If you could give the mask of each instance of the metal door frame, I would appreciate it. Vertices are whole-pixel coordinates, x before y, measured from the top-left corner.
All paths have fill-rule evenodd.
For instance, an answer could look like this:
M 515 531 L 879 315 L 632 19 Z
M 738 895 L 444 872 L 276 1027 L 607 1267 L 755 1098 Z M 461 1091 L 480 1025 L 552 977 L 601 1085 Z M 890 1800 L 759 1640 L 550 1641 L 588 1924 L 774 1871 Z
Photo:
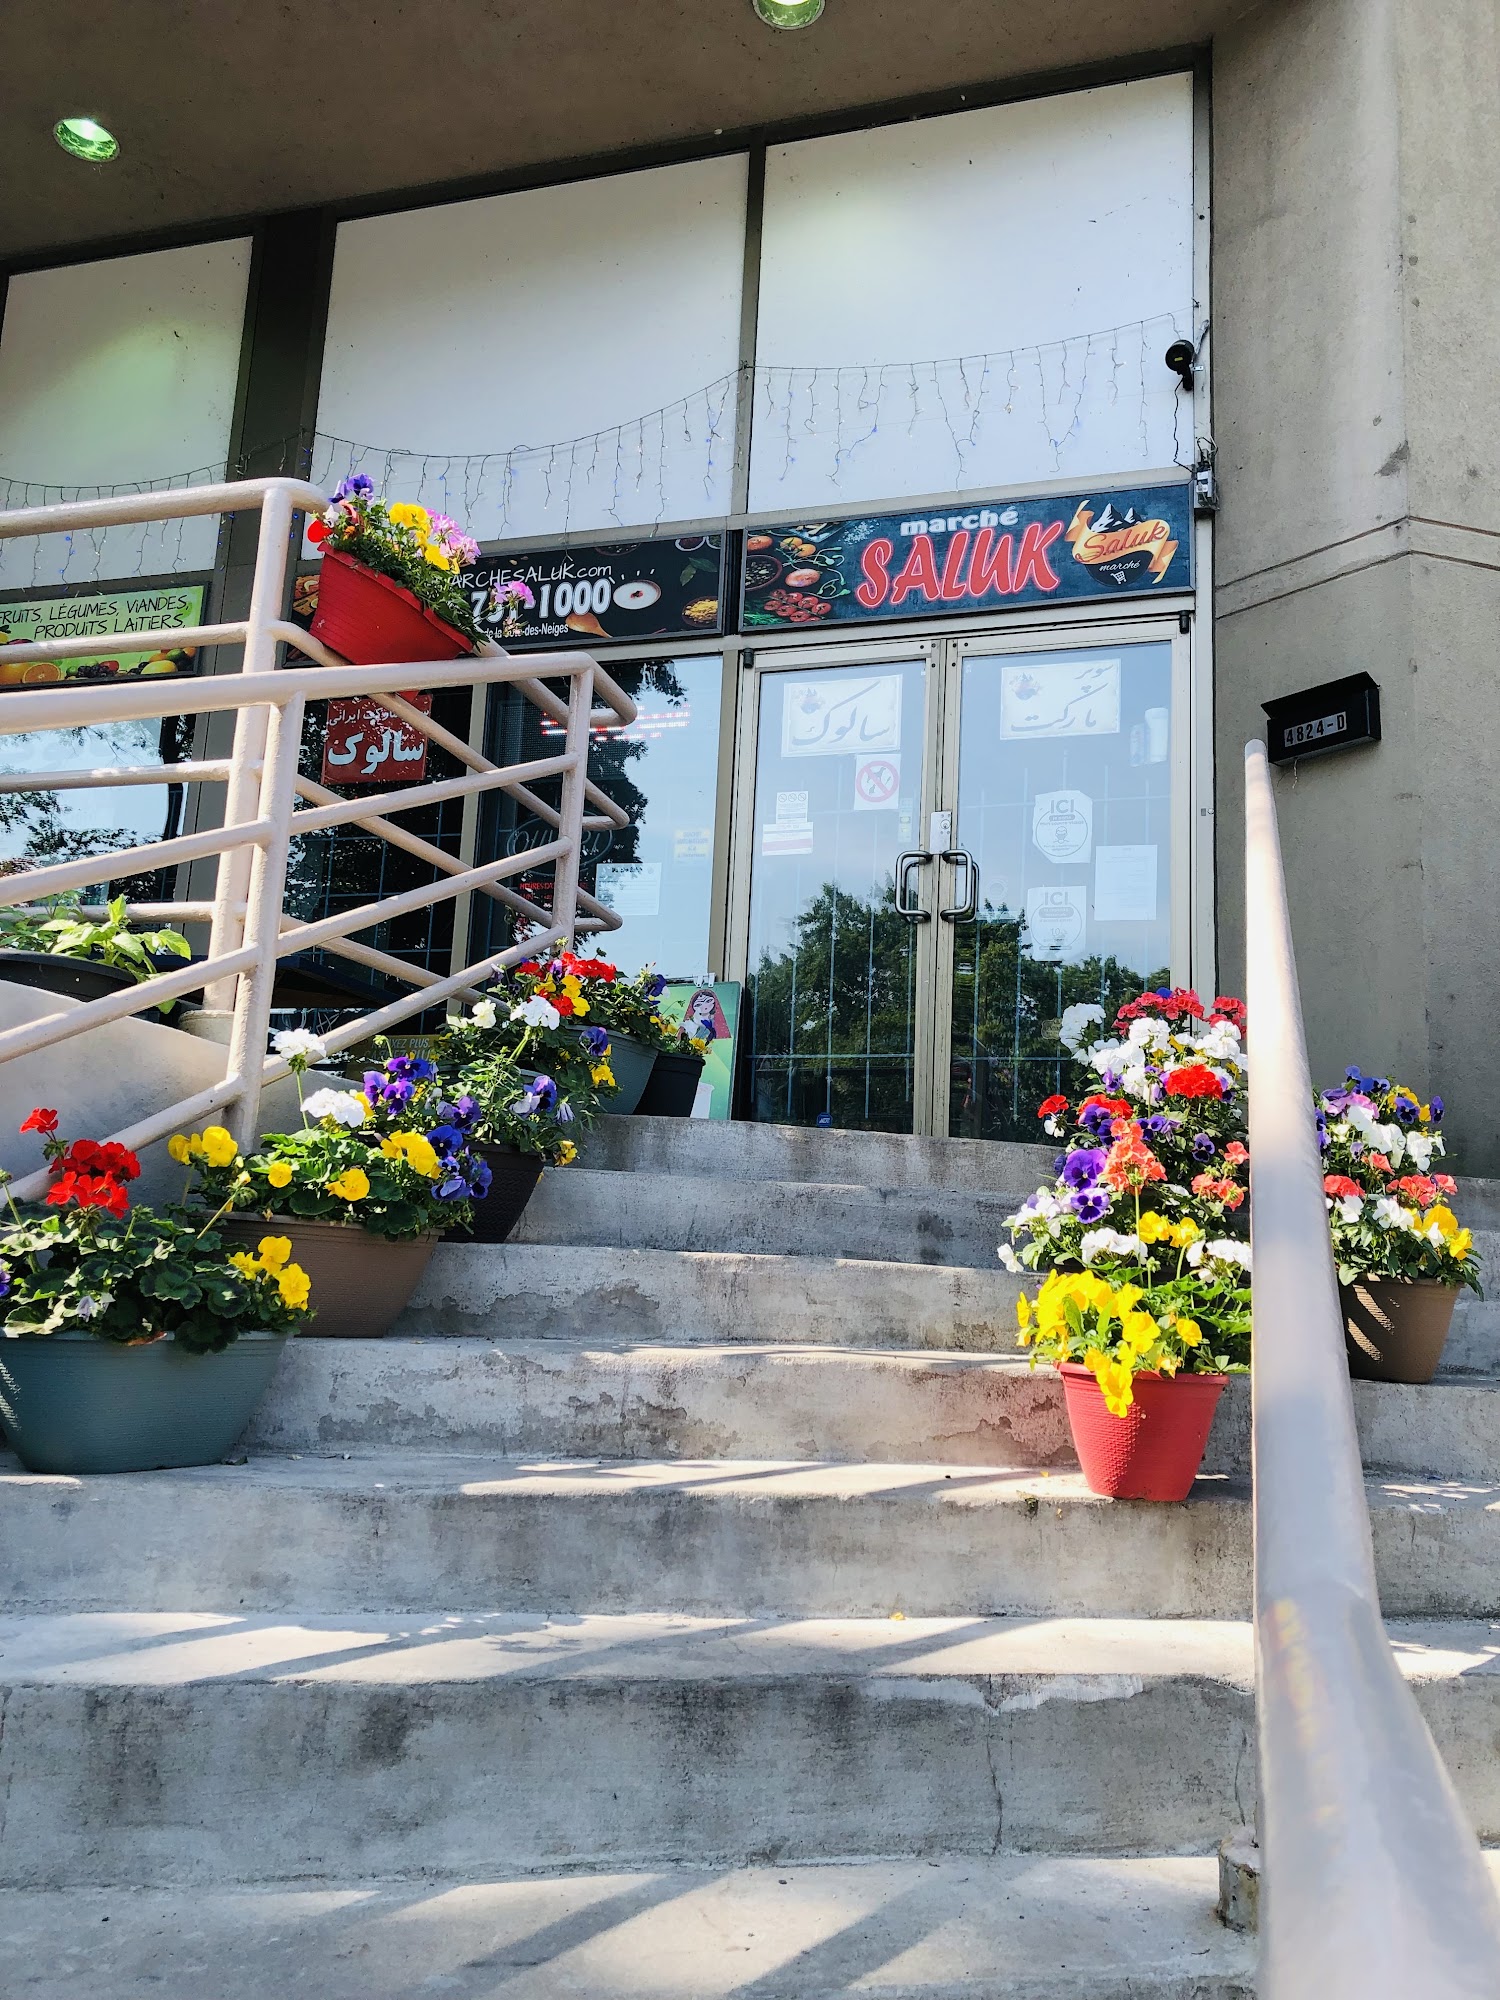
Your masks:
M 939 674 L 942 685 L 938 703 L 939 757 L 934 809 L 953 813 L 953 850 L 964 849 L 958 818 L 959 764 L 963 668 L 965 659 L 1148 644 L 1170 643 L 1172 721 L 1169 742 L 1170 800 L 1169 878 L 1171 885 L 1169 919 L 1171 976 L 1174 984 L 1192 985 L 1194 975 L 1194 852 L 1192 640 L 1176 618 L 1082 621 L 1071 627 L 993 630 L 948 638 Z M 935 866 L 932 970 L 935 987 L 930 1005 L 934 1026 L 927 1079 L 931 1092 L 920 1129 L 947 1137 L 952 1049 L 952 993 L 958 926 L 938 918 L 958 869 L 945 856 Z
M 1204 934 L 1212 944 L 1212 922 L 1194 924 L 1194 913 L 1213 884 L 1202 879 L 1202 842 L 1193 838 L 1198 822 L 1201 760 L 1193 754 L 1200 726 L 1194 702 L 1193 639 L 1177 610 L 1152 616 L 1130 615 L 1007 624 L 953 632 L 796 643 L 780 632 L 765 646 L 743 639 L 735 747 L 724 976 L 745 983 L 749 968 L 751 886 L 756 844 L 755 802 L 761 686 L 764 675 L 919 662 L 925 669 L 921 793 L 918 833 L 926 849 L 934 812 L 957 814 L 962 671 L 965 659 L 1151 643 L 1171 645 L 1171 837 L 1169 850 L 1171 966 L 1174 983 L 1190 984 L 1202 971 Z M 956 873 L 951 862 L 936 858 L 921 874 L 921 898 L 930 920 L 917 925 L 916 1000 L 913 1028 L 913 1132 L 947 1136 L 952 1035 L 951 999 L 957 926 L 938 917 Z

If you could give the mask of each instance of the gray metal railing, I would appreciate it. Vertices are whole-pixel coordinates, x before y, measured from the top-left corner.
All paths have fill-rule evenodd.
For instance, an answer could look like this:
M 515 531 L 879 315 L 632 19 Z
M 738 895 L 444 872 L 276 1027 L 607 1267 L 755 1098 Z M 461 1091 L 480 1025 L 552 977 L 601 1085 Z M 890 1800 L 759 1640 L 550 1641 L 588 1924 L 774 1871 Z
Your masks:
M 1260 1991 L 1264 2000 L 1493 2000 L 1500 1991 L 1500 1909 L 1476 1837 L 1392 1651 L 1382 1620 L 1326 1210 L 1272 787 L 1263 743 L 1246 747 L 1247 983 L 1252 1157 L 1254 1516 L 1262 1896 Z
M 328 1051 L 337 1053 L 450 999 L 472 998 L 479 983 L 545 945 L 620 926 L 619 916 L 578 884 L 586 834 L 628 824 L 628 814 L 587 776 L 591 736 L 635 721 L 636 705 L 590 655 L 574 651 L 515 659 L 488 642 L 458 660 L 352 667 L 281 615 L 295 516 L 322 510 L 324 496 L 304 482 L 277 478 L 0 513 L 0 540 L 215 513 L 260 512 L 257 559 L 247 617 L 218 625 L 131 633 L 131 651 L 210 646 L 241 647 L 240 671 L 198 677 L 13 687 L 0 694 L 0 754 L 8 737 L 93 724 L 192 715 L 233 719 L 231 755 L 184 764 L 89 771 L 42 770 L 0 776 L 0 793 L 183 782 L 224 786 L 220 823 L 195 832 L 0 876 L 0 910 L 116 878 L 212 858 L 216 865 L 213 901 L 129 905 L 132 916 L 209 923 L 208 957 L 83 1004 L 59 1000 L 52 1011 L 0 1030 L 0 1064 L 24 1058 L 203 987 L 208 1005 L 231 1015 L 224 1079 L 109 1136 L 137 1150 L 209 1114 L 221 1114 L 242 1147 L 254 1142 L 261 1090 L 287 1072 L 285 1060 L 265 1054 L 276 967 L 284 956 L 319 948 L 383 973 L 414 990 L 325 1034 Z M 464 775 L 347 800 L 297 769 L 307 705 L 368 695 L 459 764 Z M 290 843 L 342 825 L 356 826 L 428 864 L 434 881 L 306 923 L 283 909 Z M 499 766 L 403 696 L 413 690 L 513 686 L 563 733 L 557 754 Z M 544 844 L 475 865 L 392 821 L 392 814 L 502 792 L 534 814 L 552 836 Z M 455 904 L 455 970 L 446 978 L 387 953 L 354 935 L 445 902 Z M 467 963 L 462 930 L 468 898 L 479 893 L 502 904 L 533 928 L 525 940 Z M 9 643 L 0 652 L 8 667 L 97 656 L 98 636 Z M 554 878 L 548 906 L 526 893 L 526 881 L 550 863 Z M 48 1173 L 41 1169 L 12 1188 L 28 1199 L 45 1191 Z M 560 780 L 555 807 L 531 788 L 548 778 Z M 296 649 L 312 666 L 277 667 L 282 648 Z

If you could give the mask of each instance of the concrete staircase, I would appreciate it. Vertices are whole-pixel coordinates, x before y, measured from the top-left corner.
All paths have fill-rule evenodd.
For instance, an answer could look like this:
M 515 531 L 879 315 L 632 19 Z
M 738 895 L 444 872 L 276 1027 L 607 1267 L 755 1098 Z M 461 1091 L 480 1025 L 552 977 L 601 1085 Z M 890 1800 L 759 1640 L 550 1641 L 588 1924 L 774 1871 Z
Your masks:
M 994 1263 L 999 1222 L 1051 1161 L 1034 1148 L 622 1119 L 593 1136 L 583 1166 L 546 1178 L 512 1246 L 445 1248 L 392 1338 L 295 1343 L 238 1462 L 197 1472 L 85 1480 L 0 1476 L 0 1956 L 8 1999 L 72 2000 L 84 1982 L 118 2000 L 524 1996 L 524 2000 L 825 2000 L 1239 2000 L 1253 1990 L 1253 1944 L 1214 1921 L 1215 1845 L 1255 1810 L 1246 1394 L 1226 1396 L 1195 1498 L 1172 1509 L 1100 1502 L 1081 1487 L 1056 1383 L 1013 1350 L 1015 1284 Z M 1482 1304 L 1461 1306 L 1450 1375 L 1426 1390 L 1361 1385 L 1357 1396 L 1385 1608 L 1402 1658 L 1481 1835 L 1500 1837 L 1500 1323 Z M 1468 1183 L 1460 1205 L 1500 1252 L 1500 1188 Z

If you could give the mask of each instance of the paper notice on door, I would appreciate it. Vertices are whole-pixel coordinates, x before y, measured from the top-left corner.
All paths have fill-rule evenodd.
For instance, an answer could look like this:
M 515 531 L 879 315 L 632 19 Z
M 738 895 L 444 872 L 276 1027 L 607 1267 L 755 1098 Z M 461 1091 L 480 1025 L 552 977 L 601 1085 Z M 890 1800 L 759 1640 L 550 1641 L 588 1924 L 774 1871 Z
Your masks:
M 901 759 L 899 754 L 863 757 L 856 761 L 854 779 L 854 810 L 861 811 L 897 809 L 901 778 Z
M 791 824 L 801 826 L 807 824 L 809 795 L 807 791 L 778 791 L 776 795 L 776 806 L 775 817 L 778 824 Z
M 814 850 L 814 828 L 810 822 L 799 824 L 779 821 L 762 826 L 760 848 L 761 857 L 770 857 L 809 854 Z
M 1064 962 L 1081 956 L 1086 932 L 1086 889 L 1081 884 L 1030 888 L 1027 893 L 1025 951 L 1032 960 Z
M 1069 660 L 1004 665 L 1001 669 L 1000 735 L 1003 741 L 1112 734 L 1120 731 L 1120 660 Z
M 673 832 L 673 859 L 678 861 L 687 860 L 707 860 L 711 858 L 712 846 L 712 828 L 676 828 Z
M 1074 789 L 1038 794 L 1033 803 L 1032 836 L 1034 845 L 1049 860 L 1060 863 L 1087 862 L 1091 851 L 1093 802 L 1089 795 Z
M 903 679 L 901 675 L 875 676 L 846 673 L 808 681 L 789 681 L 783 690 L 782 757 L 894 752 L 899 750 Z
M 1096 922 L 1151 922 L 1156 920 L 1158 897 L 1158 848 L 1153 845 L 1099 846 L 1095 855 L 1094 915 Z
M 600 863 L 596 872 L 596 895 L 612 912 L 622 917 L 660 915 L 662 863 L 631 863 Z

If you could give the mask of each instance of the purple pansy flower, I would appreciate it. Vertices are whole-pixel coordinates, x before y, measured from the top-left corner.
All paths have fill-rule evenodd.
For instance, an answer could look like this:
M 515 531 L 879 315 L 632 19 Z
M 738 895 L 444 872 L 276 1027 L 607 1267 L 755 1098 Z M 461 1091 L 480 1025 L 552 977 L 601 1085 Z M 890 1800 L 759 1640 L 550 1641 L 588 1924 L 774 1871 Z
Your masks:
M 1218 1149 L 1212 1136 L 1204 1132 L 1198 1132 L 1192 1140 L 1192 1151 L 1195 1158 L 1206 1161 L 1215 1157 Z
M 1062 1178 L 1069 1187 L 1076 1190 L 1090 1187 L 1097 1181 L 1105 1166 L 1108 1156 L 1104 1148 L 1082 1148 L 1070 1154 L 1062 1170 Z
M 1083 1223 L 1095 1223 L 1101 1221 L 1110 1212 L 1111 1198 L 1107 1192 L 1096 1187 L 1082 1189 L 1070 1196 L 1068 1205 Z

